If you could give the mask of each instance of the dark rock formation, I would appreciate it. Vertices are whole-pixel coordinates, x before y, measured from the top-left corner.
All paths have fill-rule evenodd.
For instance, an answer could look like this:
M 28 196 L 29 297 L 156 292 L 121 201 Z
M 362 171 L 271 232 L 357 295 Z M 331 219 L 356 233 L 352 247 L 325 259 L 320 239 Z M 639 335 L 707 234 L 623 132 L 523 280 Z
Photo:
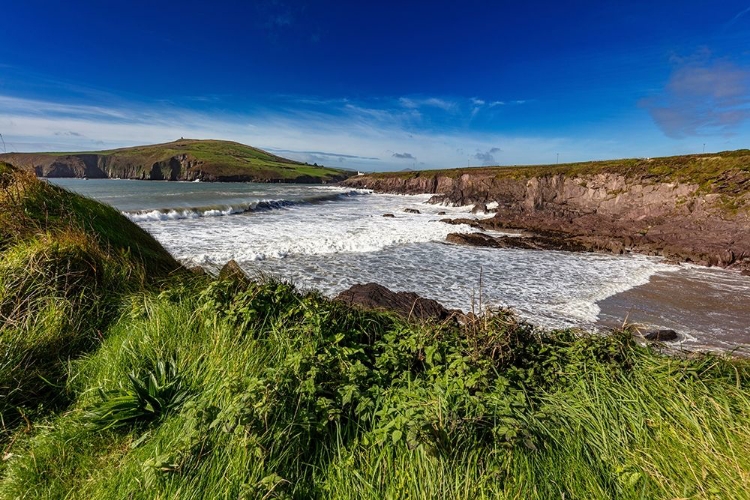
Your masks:
M 199 276 L 208 276 L 208 274 L 206 270 L 201 266 L 200 265 L 196 265 L 188 268 L 188 271 L 193 274 Z
M 250 282 L 249 278 L 237 263 L 235 260 L 230 260 L 224 265 L 220 271 L 218 276 L 220 280 L 234 281 L 239 283 L 246 284 Z
M 395 218 L 395 215 L 390 213 L 385 213 L 387 214 L 383 214 L 382 217 L 389 218 Z
M 394 292 L 383 286 L 376 283 L 358 284 L 339 294 L 335 299 L 351 305 L 355 305 L 368 309 L 377 309 L 391 311 L 407 319 L 430 320 L 444 321 L 462 314 L 460 311 L 448 310 L 435 300 L 423 298 L 412 292 Z
M 587 251 L 593 251 L 592 247 L 581 243 L 576 240 L 564 237 L 548 235 L 506 236 L 493 237 L 484 233 L 452 233 L 447 236 L 446 241 L 452 243 L 475 246 L 498 248 L 512 248 L 538 250 L 557 250 L 578 252 Z
M 498 248 L 502 247 L 496 238 L 483 233 L 449 233 L 446 238 L 447 242 L 452 243 L 473 246 Z
M 472 214 L 487 213 L 488 211 L 486 203 L 482 202 L 478 202 L 480 203 L 476 203 L 472 209 Z
M 489 203 L 498 203 L 495 216 L 488 219 L 455 221 L 485 230 L 518 230 L 569 240 L 587 250 L 617 253 L 632 252 L 662 256 L 674 262 L 685 262 L 750 271 L 750 191 L 750 173 L 735 166 L 716 176 L 712 193 L 693 181 L 678 182 L 664 176 L 649 174 L 650 160 L 623 164 L 621 169 L 607 167 L 582 173 L 561 171 L 553 166 L 530 169 L 481 169 L 461 171 L 421 172 L 409 176 L 395 175 L 361 176 L 347 180 L 345 184 L 352 187 L 366 186 L 376 191 L 407 194 L 434 193 L 431 202 L 484 207 Z M 714 158 L 679 157 L 668 160 L 695 168 L 690 162 L 706 161 Z M 730 160 L 741 166 L 750 162 L 750 155 L 738 151 Z M 715 161 L 729 161 L 729 157 L 717 156 Z
M 662 342 L 669 341 L 674 341 L 678 340 L 679 336 L 676 331 L 668 329 L 661 329 L 647 332 L 643 335 L 646 340 L 653 341 L 658 341 Z
M 410 208 L 406 208 L 405 207 L 404 212 L 409 213 L 418 214 L 422 213 L 419 210 Z

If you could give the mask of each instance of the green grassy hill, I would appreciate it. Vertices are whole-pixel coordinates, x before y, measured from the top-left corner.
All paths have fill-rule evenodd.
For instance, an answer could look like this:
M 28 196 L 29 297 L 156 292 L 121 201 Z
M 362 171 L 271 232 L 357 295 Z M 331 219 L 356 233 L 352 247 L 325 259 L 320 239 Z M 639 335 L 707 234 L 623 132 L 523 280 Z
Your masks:
M 281 283 L 186 273 L 156 242 L 115 211 L 5 167 L 0 178 L 0 498 L 361 499 L 406 498 L 484 499 L 551 499 L 750 498 L 750 361 L 708 354 L 674 357 L 637 344 L 628 330 L 602 336 L 567 330 L 542 331 L 519 321 L 507 310 L 459 325 L 455 323 L 411 323 L 388 313 L 363 311 Z
M 180 139 L 174 142 L 104 151 L 79 152 L 15 153 L 0 155 L 1 160 L 44 177 L 126 178 L 131 179 L 229 181 L 281 182 L 333 182 L 344 179 L 352 173 L 343 170 L 310 165 L 280 157 L 256 148 L 229 141 Z

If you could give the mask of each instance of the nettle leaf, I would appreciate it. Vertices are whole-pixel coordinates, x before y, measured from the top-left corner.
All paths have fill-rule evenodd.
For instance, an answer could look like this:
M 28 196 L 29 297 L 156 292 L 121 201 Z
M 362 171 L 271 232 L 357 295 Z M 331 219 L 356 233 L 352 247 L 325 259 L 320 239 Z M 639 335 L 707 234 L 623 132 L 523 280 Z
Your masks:
M 392 436 L 392 440 L 394 443 L 398 443 L 402 438 L 403 434 L 401 430 L 395 429 L 397 430 L 394 430 L 391 436 Z

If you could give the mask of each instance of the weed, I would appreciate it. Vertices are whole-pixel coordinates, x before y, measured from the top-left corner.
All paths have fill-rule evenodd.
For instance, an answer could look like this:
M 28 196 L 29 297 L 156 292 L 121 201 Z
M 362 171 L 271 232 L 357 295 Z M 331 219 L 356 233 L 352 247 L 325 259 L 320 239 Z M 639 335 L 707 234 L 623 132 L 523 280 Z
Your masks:
M 171 412 L 179 408 L 188 398 L 189 393 L 178 373 L 174 362 L 159 360 L 153 370 L 149 370 L 140 376 L 133 373 L 128 374 L 128 383 L 120 385 L 119 389 L 106 391 L 101 388 L 97 389 L 101 400 L 85 413 L 85 420 L 93 428 L 100 430 L 121 427 L 144 422 L 150 422 L 163 418 Z

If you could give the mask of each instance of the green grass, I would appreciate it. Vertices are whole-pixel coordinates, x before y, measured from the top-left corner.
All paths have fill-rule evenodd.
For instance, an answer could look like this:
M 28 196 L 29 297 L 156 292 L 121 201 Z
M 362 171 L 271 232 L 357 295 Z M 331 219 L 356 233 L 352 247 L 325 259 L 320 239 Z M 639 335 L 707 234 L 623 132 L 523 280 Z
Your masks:
M 180 270 L 179 264 L 148 234 L 126 219 L 114 209 L 39 181 L 28 174 L 6 171 L 0 178 L 0 440 L 17 424 L 32 414 L 41 414 L 58 405 L 66 403 L 66 397 L 60 390 L 67 375 L 69 357 L 99 346 L 103 330 L 117 317 L 122 296 L 135 290 L 147 289 Z
M 30 351 L 57 334 L 57 318 L 77 318 L 79 328 L 97 330 L 95 345 L 59 356 L 54 350 L 42 351 L 50 358 L 64 357 L 64 375 L 53 381 L 62 401 L 46 411 L 34 410 L 34 398 L 16 399 L 22 414 L 1 440 L 0 498 L 319 498 L 520 499 L 577 498 L 750 498 L 750 361 L 711 355 L 673 357 L 636 344 L 627 330 L 605 337 L 570 331 L 541 331 L 518 321 L 511 312 L 501 311 L 465 325 L 409 323 L 389 314 L 360 311 L 312 293 L 299 293 L 286 283 L 172 275 L 154 286 L 143 277 L 119 279 L 124 285 L 115 292 L 87 273 L 74 288 L 62 287 L 62 299 L 23 309 L 27 323 L 36 325 L 35 337 L 13 325 L 0 327 L 4 344 Z M 29 233 L 4 248 L 2 257 L 20 266 L 50 245 Z M 61 250 L 47 250 L 50 269 L 53 262 L 78 262 Z M 44 271 L 35 283 L 52 290 L 54 271 Z M 110 305 L 103 314 L 83 312 L 102 301 Z M 14 284 L 17 301 L 37 296 Z

